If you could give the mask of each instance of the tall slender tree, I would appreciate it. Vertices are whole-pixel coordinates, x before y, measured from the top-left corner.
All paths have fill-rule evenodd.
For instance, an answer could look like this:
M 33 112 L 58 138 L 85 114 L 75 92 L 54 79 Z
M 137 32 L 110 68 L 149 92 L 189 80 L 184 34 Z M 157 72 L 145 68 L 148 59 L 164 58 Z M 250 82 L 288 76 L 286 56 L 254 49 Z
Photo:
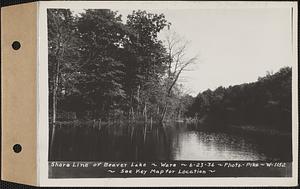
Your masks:
M 126 85 L 127 91 L 130 101 L 129 109 L 133 112 L 133 108 L 137 114 L 142 113 L 146 115 L 147 106 L 150 100 L 150 96 L 154 96 L 156 89 L 161 88 L 161 79 L 165 72 L 166 68 L 167 57 L 166 50 L 161 40 L 159 40 L 158 35 L 164 28 L 170 25 L 163 14 L 153 14 L 143 11 L 138 10 L 129 15 L 128 14 L 126 25 L 132 31 L 134 35 L 130 36 L 130 40 L 124 46 L 127 51 L 128 57 L 127 61 L 125 62 L 126 70 Z
M 50 104 L 50 108 L 52 115 L 51 120 L 54 126 L 57 119 L 57 111 L 58 99 L 63 97 L 64 94 L 71 90 L 73 85 L 69 82 L 74 80 L 71 79 L 76 73 L 76 64 L 78 61 L 78 46 L 79 42 L 76 33 L 76 27 L 74 19 L 70 10 L 68 9 L 48 9 L 48 48 L 49 52 L 48 55 L 49 85 L 51 87 L 50 94 L 51 98 L 49 98 Z
M 172 89 L 173 89 L 182 73 L 183 72 L 187 70 L 187 67 L 196 62 L 197 58 L 197 56 L 196 56 L 189 58 L 186 57 L 186 52 L 188 44 L 188 42 L 183 40 L 179 35 L 173 32 L 170 32 L 166 37 L 165 42 L 168 53 L 169 60 L 168 63 L 168 68 L 166 82 L 166 93 L 165 102 L 162 113 L 160 121 L 162 123 L 164 122 L 168 107 L 170 102 L 169 103 L 171 96 L 172 98 Z

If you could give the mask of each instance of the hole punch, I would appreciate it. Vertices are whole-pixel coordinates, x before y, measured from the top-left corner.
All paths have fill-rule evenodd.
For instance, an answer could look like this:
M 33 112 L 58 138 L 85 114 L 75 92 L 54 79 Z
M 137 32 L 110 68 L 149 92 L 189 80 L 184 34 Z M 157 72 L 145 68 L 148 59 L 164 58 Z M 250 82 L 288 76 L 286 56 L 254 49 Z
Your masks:
M 13 147 L 13 151 L 16 153 L 20 153 L 22 150 L 22 146 L 19 144 L 15 144 Z
M 21 48 L 21 45 L 19 41 L 14 41 L 12 44 L 12 48 L 15 50 L 17 50 Z

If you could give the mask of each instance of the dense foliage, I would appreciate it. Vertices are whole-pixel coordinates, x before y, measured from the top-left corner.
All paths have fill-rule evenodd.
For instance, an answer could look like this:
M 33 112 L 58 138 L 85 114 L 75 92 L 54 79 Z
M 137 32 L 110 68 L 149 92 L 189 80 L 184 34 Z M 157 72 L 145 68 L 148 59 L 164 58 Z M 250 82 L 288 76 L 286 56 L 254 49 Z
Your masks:
M 241 85 L 229 86 L 228 88 L 220 87 L 213 91 L 209 90 L 210 89 L 198 94 L 193 103 L 185 114 L 189 117 L 195 117 L 199 120 L 205 116 L 207 121 L 216 126 L 233 125 L 231 124 L 242 125 L 250 124 L 255 125 L 258 127 L 285 130 L 291 130 L 291 123 L 292 117 L 291 112 L 292 101 L 291 103 L 292 96 L 291 92 L 292 70 L 290 67 L 286 67 L 274 74 L 269 73 L 264 77 L 260 77 L 257 82 L 242 84 Z
M 199 122 L 206 121 L 218 126 L 237 124 L 252 124 L 275 129 L 289 130 L 291 123 L 291 68 L 282 68 L 278 73 L 272 74 L 259 78 L 257 82 L 227 87 L 220 87 L 213 91 L 209 89 L 198 94 L 195 98 L 182 92 L 181 86 L 176 82 L 186 67 L 195 62 L 196 58 L 184 58 L 186 43 L 181 44 L 178 39 L 168 36 L 165 43 L 159 39 L 158 35 L 162 30 L 171 28 L 171 24 L 165 18 L 164 14 L 152 14 L 145 11 L 133 11 L 124 22 L 118 13 L 107 9 L 89 9 L 78 15 L 74 15 L 69 9 L 48 9 L 49 87 L 49 104 L 50 120 L 53 124 L 57 120 L 70 120 L 78 119 L 87 120 L 96 119 L 104 121 L 125 120 L 137 120 L 162 122 L 167 120 L 195 120 Z
M 166 73 L 174 61 L 166 49 L 163 43 L 158 37 L 159 32 L 170 27 L 170 23 L 165 18 L 163 14 L 152 14 L 145 11 L 134 11 L 127 18 L 126 22 L 123 22 L 121 15 L 114 11 L 101 9 L 94 10 L 90 9 L 75 17 L 69 9 L 48 9 L 49 69 L 49 83 L 50 89 L 49 98 L 51 121 L 66 119 L 100 119 L 107 121 L 118 119 L 137 120 L 141 119 L 146 120 L 162 121 L 181 116 L 184 108 L 181 102 L 182 97 L 176 80 Z M 66 112 L 74 112 L 71 116 L 65 116 Z M 165 103 L 170 101 L 173 103 Z

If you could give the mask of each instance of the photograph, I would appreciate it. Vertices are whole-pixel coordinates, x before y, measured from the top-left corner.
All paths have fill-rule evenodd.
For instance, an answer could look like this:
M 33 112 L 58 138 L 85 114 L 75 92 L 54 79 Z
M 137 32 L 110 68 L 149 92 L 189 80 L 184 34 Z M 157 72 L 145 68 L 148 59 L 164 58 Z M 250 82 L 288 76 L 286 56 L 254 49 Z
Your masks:
M 134 6 L 123 9 L 52 8 L 47 8 L 48 63 L 48 111 L 49 123 L 48 162 L 175 162 L 230 161 L 273 162 L 292 162 L 292 72 L 293 60 L 291 54 L 293 46 L 293 8 L 266 8 L 154 9 L 145 9 Z M 74 177 L 67 170 L 55 172 L 50 163 L 49 168 L 50 177 Z M 101 177 L 102 174 L 90 172 L 88 176 L 78 171 L 76 177 Z M 291 176 L 291 172 L 285 172 L 280 176 Z

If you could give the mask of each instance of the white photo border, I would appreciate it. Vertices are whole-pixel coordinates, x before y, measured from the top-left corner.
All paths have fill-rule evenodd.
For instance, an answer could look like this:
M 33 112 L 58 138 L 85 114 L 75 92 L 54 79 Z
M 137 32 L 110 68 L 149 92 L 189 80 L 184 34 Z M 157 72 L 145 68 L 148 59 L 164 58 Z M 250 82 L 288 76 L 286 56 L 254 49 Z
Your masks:
M 37 147 L 38 171 L 38 184 L 41 186 L 296 186 L 298 183 L 298 64 L 297 25 L 298 21 L 297 14 L 298 16 L 297 2 L 251 2 L 247 1 L 233 2 L 217 1 L 219 2 L 207 1 L 173 1 L 175 2 L 167 1 L 156 2 L 150 1 L 87 1 L 52 1 L 48 2 L 38 2 L 39 9 L 38 10 L 38 70 L 37 74 L 38 80 L 37 95 L 38 93 L 38 114 L 37 137 L 38 143 Z M 86 9 L 90 8 L 95 9 L 129 9 L 135 7 L 147 10 L 148 9 L 223 9 L 250 8 L 293 8 L 293 35 L 293 40 L 291 44 L 293 49 L 291 56 L 293 62 L 292 69 L 292 112 L 293 126 L 292 130 L 293 150 L 293 162 L 292 177 L 234 177 L 220 177 L 218 178 L 214 177 L 184 178 L 180 177 L 168 178 L 108 178 L 52 179 L 48 179 L 48 135 L 49 131 L 48 120 L 48 47 L 47 24 L 47 9 L 52 8 L 82 8 Z

